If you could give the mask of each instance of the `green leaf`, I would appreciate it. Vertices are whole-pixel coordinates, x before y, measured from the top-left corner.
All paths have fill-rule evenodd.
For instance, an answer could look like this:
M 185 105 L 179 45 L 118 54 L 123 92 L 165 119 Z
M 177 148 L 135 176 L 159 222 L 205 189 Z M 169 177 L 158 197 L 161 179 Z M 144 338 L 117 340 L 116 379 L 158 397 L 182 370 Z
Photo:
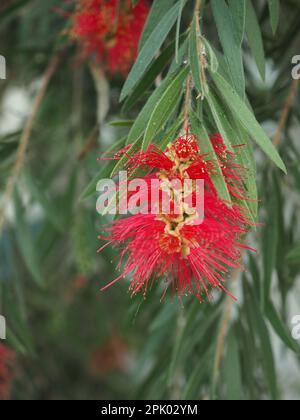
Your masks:
M 31 334 L 29 328 L 28 320 L 23 318 L 20 309 L 20 302 L 16 302 L 16 297 L 15 291 L 10 293 L 6 293 L 4 297 L 5 299 L 5 313 L 9 323 L 7 327 L 7 339 L 8 343 L 20 353 L 23 354 L 28 354 L 34 355 L 35 351 Z
M 223 122 L 231 142 L 232 146 L 240 146 L 236 150 L 235 156 L 237 161 L 247 172 L 244 182 L 245 188 L 247 192 L 247 197 L 250 200 L 244 200 L 240 203 L 247 211 L 247 213 L 251 218 L 254 225 L 257 221 L 258 205 L 258 196 L 256 178 L 256 162 L 255 162 L 252 144 L 247 133 L 238 121 L 234 120 L 231 111 L 227 109 L 229 107 L 225 106 L 228 112 L 229 113 L 223 116 Z
M 243 65 L 241 44 L 239 40 L 240 35 L 237 31 L 236 25 L 234 24 L 232 16 L 225 0 L 211 0 L 212 8 L 218 31 L 220 41 L 224 51 L 226 61 L 229 68 L 232 85 L 240 97 L 244 98 L 245 94 L 245 82 L 244 69 Z
M 245 31 L 246 9 L 246 0 L 229 0 L 228 3 L 229 8 L 236 28 L 235 32 L 238 44 L 241 45 L 243 40 Z
M 1 21 L 3 19 L 13 18 L 15 13 L 20 9 L 26 5 L 31 0 L 18 0 L 14 2 L 11 5 L 6 7 L 1 13 L 0 17 Z
M 210 73 L 220 93 L 223 97 L 227 104 L 241 124 L 252 138 L 253 138 L 271 160 L 285 173 L 287 173 L 286 167 L 277 150 L 257 121 L 255 117 L 246 105 L 232 88 L 219 73 Z
M 217 128 L 223 139 L 228 149 L 228 150 L 233 151 L 231 141 L 230 135 L 228 129 L 227 129 L 225 112 L 224 111 L 218 103 L 211 90 L 210 91 L 206 98 L 207 101 Z
M 189 72 L 189 67 L 184 68 L 170 84 L 163 94 L 159 101 L 157 103 L 150 117 L 146 130 L 142 146 L 142 150 L 146 149 L 154 138 L 155 134 L 160 130 L 164 124 L 168 119 L 173 112 L 175 107 L 179 100 L 183 92 L 183 84 Z
M 122 90 L 121 95 L 121 101 L 124 100 L 140 80 L 143 76 L 145 72 L 150 64 L 156 53 L 162 45 L 166 38 L 168 34 L 174 25 L 178 16 L 179 9 L 182 5 L 180 3 L 176 3 L 164 16 L 159 24 L 153 31 L 145 43 L 137 59 L 130 72 Z
M 178 365 L 178 360 L 180 357 L 180 352 L 182 349 L 184 342 L 184 338 L 187 337 L 187 329 L 191 324 L 195 311 L 194 309 L 199 310 L 199 302 L 195 302 L 195 307 L 191 306 L 188 313 L 186 318 L 182 313 L 179 313 L 178 318 L 178 324 L 176 332 L 175 340 L 172 353 L 171 358 L 168 375 L 168 380 L 169 386 L 174 376 L 174 374 Z M 217 309 L 209 314 L 206 319 L 202 326 L 202 329 L 198 332 L 197 341 L 200 342 L 203 338 L 209 329 L 220 315 L 220 311 Z
M 207 132 L 196 115 L 193 112 L 190 116 L 191 124 L 193 133 L 197 136 L 200 145 L 201 153 L 207 155 L 208 159 L 214 162 L 216 174 L 213 173 L 212 180 L 220 198 L 221 198 L 227 202 L 231 203 L 231 197 L 219 163 L 217 156 L 210 140 Z
M 196 19 L 199 18 L 195 16 L 193 21 L 191 34 L 190 36 L 189 57 L 191 70 L 195 86 L 199 93 L 203 94 L 203 88 L 201 82 L 200 56 L 200 53 L 198 45 L 199 40 L 198 39 Z
M 187 36 L 184 40 L 180 46 L 178 53 L 178 59 L 174 58 L 172 62 L 169 70 L 168 75 L 170 75 L 177 71 L 178 69 L 187 64 L 189 45 L 189 37 Z
M 200 387 L 206 375 L 208 375 L 211 370 L 211 365 L 213 357 L 213 353 L 211 348 L 199 359 L 201 360 L 197 359 L 197 363 L 195 367 L 194 367 L 186 385 L 185 386 L 183 395 L 182 400 L 189 400 L 198 398 L 199 392 Z
M 132 127 L 133 123 L 134 125 L 134 120 L 117 120 L 116 121 L 112 121 L 108 124 L 111 126 L 116 127 Z
M 243 399 L 243 392 L 241 372 L 241 368 L 239 354 L 239 350 L 236 337 L 232 329 L 231 329 L 227 337 L 227 345 L 226 354 L 224 362 L 224 382 L 226 385 L 226 399 L 232 401 L 237 401 Z
M 186 1 L 187 0 L 180 0 L 180 6 L 178 14 L 176 30 L 175 50 L 175 57 L 178 64 L 179 61 L 179 49 L 180 35 L 180 31 L 182 16 L 183 11 Z
M 160 141 L 158 142 L 158 146 L 161 150 L 165 150 L 165 149 L 174 139 L 182 127 L 183 125 L 183 118 L 179 117 L 170 128 Z
M 276 32 L 279 24 L 280 14 L 280 0 L 268 0 L 269 10 L 270 10 L 271 24 L 272 30 L 275 35 Z
M 174 3 L 174 0 L 164 0 L 163 2 L 160 0 L 154 0 L 147 18 L 139 44 L 139 51 L 141 51 L 149 37 L 157 27 L 162 19 L 166 14 L 172 7 Z
M 259 23 L 256 14 L 255 10 L 252 4 L 251 0 L 247 0 L 246 28 L 249 45 L 257 65 L 257 67 L 263 80 L 265 80 L 266 66 L 264 49 L 262 35 Z
M 139 114 L 128 135 L 127 144 L 131 144 L 136 142 L 144 133 L 148 124 L 149 118 L 155 108 L 157 104 L 173 79 L 171 75 L 165 79 L 160 85 L 152 94 L 148 100 Z
M 26 343 L 23 342 L 21 338 L 20 338 L 9 328 L 7 328 L 7 337 L 6 337 L 9 344 L 19 353 L 24 355 L 31 351 L 30 350 L 26 344 Z
M 111 174 L 113 169 L 116 165 L 117 164 L 113 161 L 106 162 L 102 161 L 104 162 L 100 162 L 101 168 L 87 186 L 82 193 L 79 198 L 79 200 L 83 200 L 95 194 L 96 194 L 96 187 L 100 179 L 110 177 Z M 127 136 L 122 138 L 118 141 L 114 143 L 113 147 L 111 149 L 107 150 L 105 156 L 109 156 L 109 154 L 113 151 L 111 150 L 117 151 L 121 149 L 125 142 L 127 138 Z
M 203 42 L 205 46 L 208 58 L 208 62 L 211 70 L 213 73 L 217 72 L 219 65 L 218 59 L 212 47 L 205 37 L 201 36 Z
M 24 216 L 25 214 L 18 192 L 15 189 L 14 198 L 16 217 L 16 233 L 20 250 L 26 265 L 36 283 L 40 286 L 44 283 L 43 277 L 40 264 L 38 253 L 38 249 L 33 239 L 33 236 L 29 226 Z
M 289 263 L 296 264 L 300 264 L 300 244 L 298 244 L 289 252 L 287 256 L 287 260 Z
M 60 231 L 64 231 L 64 227 L 59 213 L 56 206 L 55 207 L 54 201 L 49 198 L 46 192 L 37 180 L 34 180 L 32 176 L 28 170 L 25 174 L 26 183 L 34 199 L 40 204 L 43 209 L 46 216 L 55 227 Z
M 264 295 L 262 301 L 263 306 L 269 299 L 271 290 L 273 273 L 276 266 L 277 251 L 278 243 L 278 201 L 275 193 L 274 192 L 274 184 L 270 182 L 270 186 L 272 193 L 269 195 L 267 205 L 267 217 L 265 229 L 263 235 L 263 254 L 264 268 L 263 291 Z
M 255 295 L 251 289 L 249 284 L 246 278 L 243 283 L 247 292 L 246 300 L 249 312 L 252 320 L 252 324 L 259 339 L 260 343 L 260 347 L 262 360 L 262 364 L 266 379 L 272 399 L 277 401 L 279 398 L 279 394 L 277 382 L 277 376 L 276 374 L 274 357 L 271 342 L 270 335 L 266 324 L 257 301 Z
M 142 79 L 137 85 L 133 91 L 126 100 L 123 106 L 122 111 L 127 112 L 141 99 L 147 90 L 153 84 L 155 80 L 164 70 L 174 55 L 175 47 L 174 41 L 166 47 L 160 55 L 151 65 L 149 69 Z M 177 68 L 174 68 L 173 71 L 177 71 Z M 184 39 L 185 35 L 180 38 Z
M 274 330 L 281 339 L 284 344 L 293 351 L 300 355 L 300 348 L 292 338 L 290 332 L 284 323 L 273 304 L 270 300 L 266 307 L 266 315 Z

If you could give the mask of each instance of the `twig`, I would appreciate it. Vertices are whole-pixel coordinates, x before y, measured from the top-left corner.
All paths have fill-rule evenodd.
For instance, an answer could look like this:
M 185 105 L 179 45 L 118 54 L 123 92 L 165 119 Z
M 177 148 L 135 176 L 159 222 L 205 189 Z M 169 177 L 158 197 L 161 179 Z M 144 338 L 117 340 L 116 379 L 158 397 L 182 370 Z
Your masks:
M 286 125 L 287 121 L 289 115 L 295 99 L 298 91 L 300 80 L 300 79 L 295 79 L 292 84 L 290 88 L 289 93 L 285 102 L 282 110 L 281 115 L 277 129 L 275 134 L 273 138 L 273 143 L 275 147 L 279 147 L 279 146 L 281 139 L 282 133 Z
M 213 372 L 213 388 L 216 384 L 219 376 L 219 372 L 223 357 L 225 348 L 225 342 L 231 321 L 234 302 L 230 296 L 227 296 L 224 305 L 223 316 L 220 327 L 219 333 L 217 339 L 217 346 L 215 356 Z M 273 138 L 273 143 L 275 147 L 279 147 L 282 131 L 284 130 L 289 115 L 298 91 L 300 79 L 293 81 L 288 96 L 284 105 L 278 125 L 277 130 Z M 233 285 L 235 285 L 239 277 L 241 272 L 241 268 L 239 268 L 234 271 L 232 278 Z
M 11 197 L 13 192 L 16 181 L 21 170 L 26 156 L 26 153 L 30 138 L 30 135 L 32 131 L 34 120 L 36 116 L 38 111 L 47 89 L 48 85 L 60 62 L 62 57 L 61 53 L 53 57 L 48 66 L 45 72 L 43 77 L 41 86 L 34 100 L 31 114 L 29 116 L 23 130 L 17 152 L 15 163 L 6 185 L 3 197 L 3 202 L 0 215 L 0 234 L 1 234 L 5 221 L 5 208 Z
M 202 0 L 196 0 L 195 7 L 195 14 L 198 14 L 199 16 L 201 9 Z
M 194 13 L 197 17 L 196 22 L 197 20 L 197 33 L 199 41 L 197 42 L 197 46 L 200 63 L 201 71 L 201 82 L 206 83 L 205 69 L 206 65 L 206 61 L 202 54 L 203 47 L 200 35 L 201 35 L 200 20 L 199 22 L 202 0 L 196 0 L 195 5 Z M 190 73 L 186 82 L 186 90 L 184 108 L 184 121 L 183 128 L 185 133 L 188 133 L 189 127 L 189 113 L 191 100 L 192 82 L 192 76 Z M 205 66 L 203 60 L 203 58 L 205 61 Z M 191 24 L 190 26 L 192 26 L 192 22 Z

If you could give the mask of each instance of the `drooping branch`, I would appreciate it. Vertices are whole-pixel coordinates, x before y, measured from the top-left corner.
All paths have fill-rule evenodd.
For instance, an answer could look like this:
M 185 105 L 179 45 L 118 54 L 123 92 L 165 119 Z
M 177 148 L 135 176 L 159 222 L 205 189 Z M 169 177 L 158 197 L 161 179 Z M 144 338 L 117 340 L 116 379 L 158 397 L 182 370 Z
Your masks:
M 274 146 L 279 147 L 281 139 L 282 133 L 285 128 L 290 112 L 293 105 L 299 88 L 300 80 L 300 79 L 294 79 L 289 91 L 287 98 L 284 104 L 278 126 L 276 132 L 273 137 L 273 142 Z
M 234 302 L 229 295 L 224 302 L 223 316 L 221 322 L 218 336 L 217 340 L 217 344 L 214 363 L 213 376 L 213 381 L 214 387 L 217 382 L 221 365 L 223 358 L 225 350 L 225 342 L 230 326 L 231 321 Z M 297 94 L 299 88 L 300 78 L 293 81 L 291 86 L 286 100 L 283 107 L 281 115 L 276 132 L 272 140 L 274 145 L 278 148 L 280 144 L 282 133 L 286 125 L 287 121 L 289 115 Z M 237 268 L 234 272 L 232 276 L 232 287 L 235 287 L 236 283 L 240 276 L 241 272 L 241 268 Z
M 22 133 L 17 151 L 16 159 L 11 173 L 8 179 L 4 193 L 3 198 L 2 206 L 0 214 L 0 234 L 1 234 L 5 221 L 5 212 L 6 206 L 10 200 L 18 177 L 22 168 L 25 159 L 28 146 L 35 118 L 37 114 L 45 94 L 50 81 L 58 66 L 61 61 L 62 57 L 62 52 L 53 57 L 48 66 L 44 74 L 41 85 L 34 100 L 31 113 L 28 118 Z

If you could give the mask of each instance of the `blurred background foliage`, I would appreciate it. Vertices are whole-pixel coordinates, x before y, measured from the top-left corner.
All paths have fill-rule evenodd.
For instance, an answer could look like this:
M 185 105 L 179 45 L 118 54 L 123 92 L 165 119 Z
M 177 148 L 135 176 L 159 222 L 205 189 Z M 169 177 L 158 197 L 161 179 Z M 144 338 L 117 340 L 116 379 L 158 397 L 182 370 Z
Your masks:
M 122 113 L 118 98 L 124 81 L 121 77 L 108 77 L 110 88 L 107 92 L 110 109 L 105 121 L 99 126 L 97 111 L 99 89 L 87 63 L 81 59 L 77 47 L 67 38 L 68 14 L 74 7 L 74 2 L 57 0 L 0 0 L 0 54 L 6 57 L 8 79 L 0 81 L 0 188 L 3 193 L 13 167 L 21 134 L 46 71 L 55 57 L 60 57 L 35 119 L 25 160 L 10 202 L 5 204 L 5 221 L 0 240 L 0 313 L 7 319 L 8 337 L 6 344 L 16 351 L 11 399 L 135 399 L 139 398 L 300 399 L 299 346 L 291 337 L 291 318 L 299 314 L 300 228 L 299 218 L 300 196 L 300 100 L 297 83 L 292 80 L 292 57 L 300 53 L 300 0 L 281 1 L 278 30 L 273 34 L 277 13 L 266 0 L 253 0 L 259 31 L 252 21 L 248 22 L 248 35 L 243 44 L 247 95 L 257 118 L 276 143 L 288 169 L 288 177 L 276 169 L 259 151 L 255 150 L 261 226 L 252 234 L 251 241 L 259 252 L 245 257 L 245 271 L 236 275 L 235 287 L 239 300 L 233 309 L 233 317 L 225 342 L 222 342 L 222 328 L 228 305 L 227 298 L 216 293 L 214 302 L 202 304 L 188 297 L 182 304 L 175 299 L 167 298 L 161 303 L 159 290 L 149 294 L 146 300 L 129 296 L 125 280 L 103 294 L 99 288 L 115 278 L 116 254 L 109 247 L 96 256 L 97 237 L 105 220 L 95 212 L 96 195 L 83 200 L 79 197 L 101 168 L 97 158 L 127 133 L 130 120 L 137 115 L 149 92 L 144 93 L 128 114 Z M 210 2 L 206 1 L 202 32 L 214 46 L 221 50 Z M 189 26 L 193 5 L 190 0 L 181 20 L 182 32 Z M 263 81 L 255 64 L 261 69 L 266 65 L 266 77 Z M 169 34 L 169 41 L 174 40 L 175 30 Z M 281 118 L 280 139 L 276 132 Z M 260 50 L 262 36 L 265 53 Z M 124 120 L 128 122 L 115 124 L 110 122 Z M 287 111 L 286 120 L 281 117 Z

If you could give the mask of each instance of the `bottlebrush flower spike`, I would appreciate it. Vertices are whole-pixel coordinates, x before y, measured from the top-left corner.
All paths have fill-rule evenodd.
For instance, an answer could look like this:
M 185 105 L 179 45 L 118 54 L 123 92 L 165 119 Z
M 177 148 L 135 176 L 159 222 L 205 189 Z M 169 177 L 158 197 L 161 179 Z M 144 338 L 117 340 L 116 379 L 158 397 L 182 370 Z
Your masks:
M 171 210 L 169 214 L 138 214 L 116 221 L 106 230 L 108 237 L 98 237 L 108 241 L 99 251 L 111 243 L 120 253 L 120 261 L 117 268 L 123 271 L 121 275 L 101 290 L 104 290 L 121 279 L 128 276 L 131 278 L 130 290 L 134 296 L 140 292 L 145 293 L 160 278 L 166 278 L 166 289 L 169 287 L 180 296 L 192 292 L 200 301 L 203 294 L 210 296 L 210 289 L 216 288 L 226 291 L 224 281 L 230 270 L 240 266 L 242 249 L 247 247 L 242 244 L 241 237 L 248 231 L 250 224 L 243 210 L 236 204 L 230 205 L 219 198 L 211 180 L 215 166 L 200 152 L 196 137 L 188 134 L 177 139 L 163 152 L 153 145 L 146 150 L 129 157 L 127 165 L 128 170 L 147 167 L 151 168 L 151 173 L 144 178 L 148 185 L 152 178 L 170 182 L 174 178 L 182 180 L 186 179 L 195 180 L 201 177 L 205 182 L 204 196 L 205 210 L 204 222 L 197 223 L 199 216 L 196 211 L 192 215 L 184 213 L 178 214 Z M 239 171 L 233 154 L 228 154 L 220 135 L 212 137 L 212 141 L 223 164 L 225 180 L 230 184 L 234 181 L 242 189 L 243 184 L 239 177 Z M 116 153 L 115 158 L 120 158 L 120 153 Z M 244 190 L 240 190 L 241 195 L 246 195 Z M 190 193 L 194 198 L 195 190 Z M 234 176 L 230 173 L 234 170 Z M 122 152 L 128 153 L 127 149 Z
M 134 8 L 130 0 L 79 0 L 77 9 L 72 18 L 72 22 L 71 37 L 76 40 L 82 47 L 83 55 L 89 55 L 94 54 L 99 63 L 111 74 L 121 73 L 126 76 L 137 55 L 139 41 L 149 10 L 149 5 L 147 0 L 140 0 Z

